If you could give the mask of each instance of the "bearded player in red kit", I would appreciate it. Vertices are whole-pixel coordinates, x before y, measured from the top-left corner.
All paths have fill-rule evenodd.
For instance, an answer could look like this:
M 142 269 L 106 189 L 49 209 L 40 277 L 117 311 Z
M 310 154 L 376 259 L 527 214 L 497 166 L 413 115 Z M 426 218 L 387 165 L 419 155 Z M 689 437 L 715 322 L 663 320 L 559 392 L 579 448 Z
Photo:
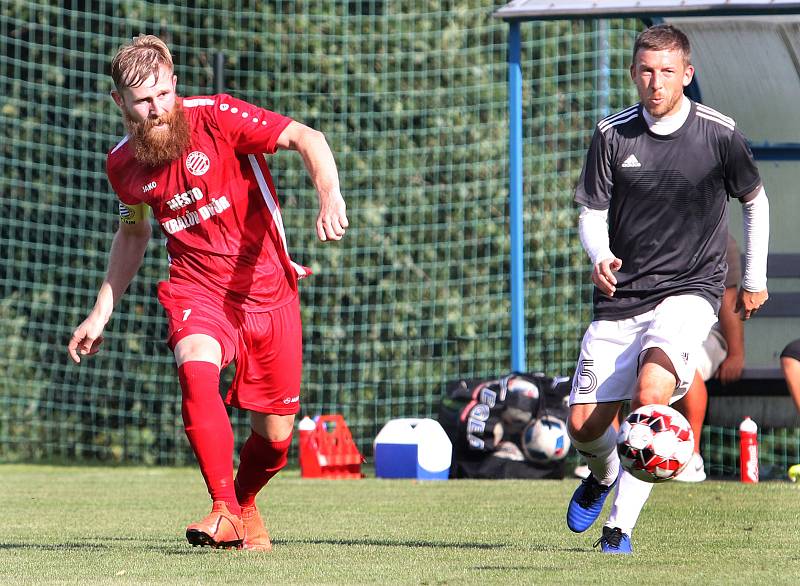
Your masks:
M 320 209 L 315 228 L 321 241 L 340 240 L 349 226 L 334 158 L 323 134 L 286 117 L 223 94 L 204 97 L 177 97 L 172 57 L 165 43 L 155 36 L 141 35 L 119 49 L 112 62 L 113 98 L 122 113 L 128 133 L 107 155 L 107 176 L 119 199 L 120 223 L 109 253 L 107 273 L 90 314 L 74 331 L 67 350 L 75 362 L 98 351 L 112 310 L 138 271 L 152 230 L 146 213 L 149 208 L 164 234 L 170 259 L 169 280 L 158 284 L 158 297 L 169 319 L 168 345 L 174 353 L 182 394 L 182 413 L 185 430 L 212 499 L 211 514 L 187 527 L 186 536 L 191 544 L 270 551 L 271 541 L 255 503 L 255 496 L 286 463 L 295 415 L 299 410 L 302 357 L 302 339 L 297 282 L 309 271 L 290 260 L 277 196 L 264 155 L 283 149 L 299 151 L 317 192 Z M 251 433 L 240 452 L 240 465 L 233 479 L 234 436 L 224 403 L 250 412 Z M 224 400 L 219 393 L 220 370 L 235 361 L 235 376 Z

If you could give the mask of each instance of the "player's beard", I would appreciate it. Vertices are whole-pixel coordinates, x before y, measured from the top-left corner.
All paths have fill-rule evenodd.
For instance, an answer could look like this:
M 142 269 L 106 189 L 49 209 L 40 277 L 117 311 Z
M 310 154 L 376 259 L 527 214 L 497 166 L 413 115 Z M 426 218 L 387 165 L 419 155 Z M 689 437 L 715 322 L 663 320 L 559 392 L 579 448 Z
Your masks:
M 137 161 L 149 167 L 157 167 L 179 158 L 189 148 L 190 138 L 190 128 L 184 112 L 180 104 L 176 103 L 172 111 L 154 119 L 148 118 L 140 122 L 134 120 L 124 111 L 124 119 L 134 151 L 134 155 Z M 159 122 L 163 123 L 168 128 L 154 129 Z
M 660 118 L 671 114 L 674 109 L 678 108 L 683 98 L 683 93 L 677 93 L 669 96 L 668 100 L 666 100 L 659 105 L 651 108 L 647 107 L 647 101 L 645 101 L 645 106 L 649 114 L 655 118 Z

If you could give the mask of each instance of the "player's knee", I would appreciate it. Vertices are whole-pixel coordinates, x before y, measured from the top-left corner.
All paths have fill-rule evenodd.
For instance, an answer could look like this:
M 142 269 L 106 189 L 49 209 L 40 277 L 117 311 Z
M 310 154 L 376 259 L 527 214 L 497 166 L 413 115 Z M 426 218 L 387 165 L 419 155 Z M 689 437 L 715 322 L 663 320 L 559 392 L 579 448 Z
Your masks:
M 800 361 L 800 339 L 796 339 L 798 340 L 794 340 L 785 346 L 780 355 L 782 359 L 790 359 Z
M 252 430 L 257 434 L 266 440 L 272 442 L 279 442 L 291 438 L 294 424 L 295 415 L 287 415 L 267 414 L 250 411 L 250 422 Z
M 589 442 L 599 437 L 604 432 L 608 425 L 603 426 L 590 416 L 577 410 L 573 409 L 568 419 L 568 434 L 572 440 L 581 443 Z

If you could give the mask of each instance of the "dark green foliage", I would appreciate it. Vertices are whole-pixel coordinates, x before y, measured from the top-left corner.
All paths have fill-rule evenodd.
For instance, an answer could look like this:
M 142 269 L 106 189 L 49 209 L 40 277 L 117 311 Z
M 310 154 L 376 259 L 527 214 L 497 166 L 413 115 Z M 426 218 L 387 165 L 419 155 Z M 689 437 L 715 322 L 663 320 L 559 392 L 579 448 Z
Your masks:
M 301 285 L 305 334 L 304 413 L 343 412 L 359 444 L 366 452 L 379 428 L 391 417 L 434 415 L 444 384 L 453 378 L 500 374 L 509 368 L 510 347 L 508 286 L 506 24 L 491 17 L 492 7 L 481 2 L 383 1 L 313 2 L 204 1 L 191 6 L 131 0 L 120 2 L 4 2 L 0 8 L 0 150 L 0 244 L 4 253 L 0 283 L 0 335 L 7 341 L 0 357 L 0 460 L 91 459 L 153 463 L 190 462 L 181 427 L 178 389 L 171 358 L 163 342 L 166 327 L 154 291 L 166 272 L 166 256 L 157 230 L 143 267 L 109 325 L 104 353 L 78 367 L 68 362 L 65 346 L 71 333 L 92 306 L 116 223 L 115 200 L 104 176 L 105 154 L 124 134 L 120 117 L 108 94 L 110 57 L 125 39 L 142 32 L 162 35 L 173 49 L 180 88 L 185 95 L 212 94 L 214 54 L 224 53 L 226 91 L 324 131 L 337 159 L 352 228 L 343 242 L 320 244 L 315 238 L 316 197 L 298 155 L 282 152 L 271 159 L 293 256 L 316 273 Z M 594 23 L 524 24 L 525 249 L 528 368 L 569 375 L 588 315 L 585 258 L 576 236 L 572 191 L 595 120 L 634 101 L 626 75 L 627 54 L 640 23 L 613 20 L 607 31 L 610 47 L 609 96 L 598 98 L 598 34 Z

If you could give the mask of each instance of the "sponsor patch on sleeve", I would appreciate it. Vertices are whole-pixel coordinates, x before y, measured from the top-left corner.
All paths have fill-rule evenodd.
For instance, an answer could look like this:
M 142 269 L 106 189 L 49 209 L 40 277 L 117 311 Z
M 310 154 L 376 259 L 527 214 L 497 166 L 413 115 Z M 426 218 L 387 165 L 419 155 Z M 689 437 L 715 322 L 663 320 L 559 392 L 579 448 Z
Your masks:
M 146 219 L 146 204 L 142 203 L 134 205 L 129 205 L 119 201 L 119 211 L 120 221 L 127 224 L 135 224 Z

